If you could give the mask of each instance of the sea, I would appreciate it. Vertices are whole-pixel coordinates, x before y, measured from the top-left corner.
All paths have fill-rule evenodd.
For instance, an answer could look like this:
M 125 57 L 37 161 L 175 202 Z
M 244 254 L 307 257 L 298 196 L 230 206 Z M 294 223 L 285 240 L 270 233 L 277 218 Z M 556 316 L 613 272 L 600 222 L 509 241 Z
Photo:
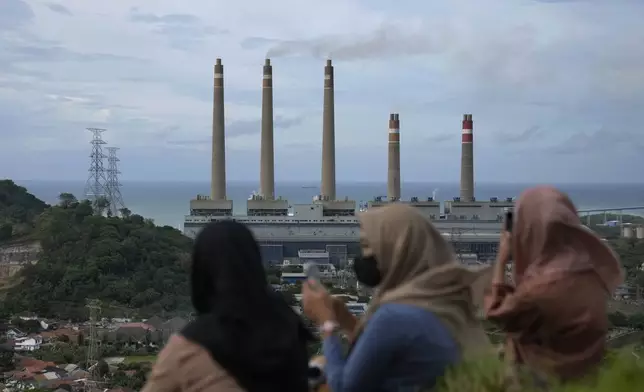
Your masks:
M 197 195 L 209 195 L 210 186 L 208 182 L 191 182 L 169 181 L 159 182 L 137 181 L 123 181 L 121 191 L 125 205 L 134 213 L 153 219 L 156 224 L 167 225 L 182 229 L 184 216 L 189 213 L 189 200 Z M 553 184 L 569 194 L 577 206 L 579 210 L 600 209 L 617 209 L 627 207 L 642 207 L 642 209 L 627 212 L 638 215 L 644 215 L 644 184 Z M 59 194 L 65 192 L 73 193 L 79 199 L 84 198 L 85 181 L 57 181 L 25 180 L 15 182 L 25 187 L 37 197 L 51 204 L 57 203 Z M 459 194 L 459 183 L 403 183 L 402 188 L 402 198 L 408 200 L 414 196 L 424 199 L 432 195 L 435 200 L 450 200 Z M 357 202 L 365 202 L 386 194 L 386 183 L 354 182 L 350 183 L 337 183 L 337 199 L 348 198 Z M 311 203 L 313 197 L 319 193 L 319 183 L 285 182 L 276 182 L 276 195 L 288 199 L 291 204 Z M 475 194 L 478 200 L 487 200 L 491 197 L 505 198 L 516 197 L 525 189 L 535 184 L 508 184 L 476 183 Z M 246 199 L 259 188 L 257 182 L 231 182 L 227 184 L 227 197 L 233 200 L 234 213 L 244 215 L 246 206 Z

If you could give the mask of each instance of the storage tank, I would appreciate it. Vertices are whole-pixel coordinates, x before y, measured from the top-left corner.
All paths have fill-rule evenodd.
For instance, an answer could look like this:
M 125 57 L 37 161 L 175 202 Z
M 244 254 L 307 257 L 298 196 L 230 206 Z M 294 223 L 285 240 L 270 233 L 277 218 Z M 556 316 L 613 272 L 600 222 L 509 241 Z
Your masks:
M 622 230 L 622 234 L 624 238 L 632 238 L 634 237 L 633 228 L 630 226 L 623 226 Z
M 640 226 L 636 227 L 636 238 L 639 239 L 644 239 L 644 226 Z

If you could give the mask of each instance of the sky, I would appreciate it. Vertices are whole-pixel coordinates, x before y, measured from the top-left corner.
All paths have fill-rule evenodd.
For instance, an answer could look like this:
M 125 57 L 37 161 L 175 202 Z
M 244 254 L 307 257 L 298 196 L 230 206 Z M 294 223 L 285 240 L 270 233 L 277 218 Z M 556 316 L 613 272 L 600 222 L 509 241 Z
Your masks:
M 210 177 L 213 67 L 216 58 L 222 58 L 225 74 L 227 179 L 258 182 L 259 164 L 262 65 L 267 56 L 273 62 L 275 113 L 275 169 L 277 181 L 319 181 L 321 162 L 323 72 L 325 59 L 332 58 L 335 68 L 336 164 L 338 181 L 387 181 L 387 121 L 391 112 L 400 113 L 402 182 L 455 182 L 459 181 L 461 120 L 464 113 L 473 113 L 476 182 L 643 182 L 644 176 L 644 129 L 639 118 L 644 101 L 643 1 L 633 0 L 435 0 L 423 2 L 393 2 L 381 0 L 327 0 L 323 2 L 288 0 L 230 2 L 217 0 L 112 0 L 104 2 L 81 0 L 1 0 L 0 5 L 0 176 L 16 179 L 84 180 L 88 174 L 91 135 L 87 127 L 105 128 L 106 146 L 118 146 L 123 180 L 208 181 Z

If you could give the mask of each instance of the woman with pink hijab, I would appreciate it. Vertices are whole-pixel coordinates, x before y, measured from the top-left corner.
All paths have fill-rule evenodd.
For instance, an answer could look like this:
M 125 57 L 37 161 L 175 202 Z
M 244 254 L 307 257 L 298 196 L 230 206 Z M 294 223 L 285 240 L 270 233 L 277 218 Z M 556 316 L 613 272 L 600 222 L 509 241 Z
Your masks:
M 516 364 L 523 365 L 535 372 L 565 381 L 581 378 L 593 372 L 604 358 L 606 335 L 608 331 L 607 304 L 610 295 L 623 280 L 623 274 L 617 256 L 600 238 L 582 225 L 574 205 L 567 195 L 552 187 L 542 186 L 529 189 L 521 195 L 516 206 L 512 231 L 502 233 L 496 268 L 491 289 L 485 297 L 485 308 L 488 319 L 498 324 L 507 334 L 505 355 Z M 505 283 L 505 267 L 512 258 L 514 286 Z

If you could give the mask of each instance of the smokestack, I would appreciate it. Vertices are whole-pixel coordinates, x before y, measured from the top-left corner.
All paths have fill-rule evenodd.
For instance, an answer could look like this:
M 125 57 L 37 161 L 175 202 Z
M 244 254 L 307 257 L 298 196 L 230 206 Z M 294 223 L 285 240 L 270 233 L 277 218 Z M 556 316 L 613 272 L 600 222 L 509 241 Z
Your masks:
M 273 104 L 272 67 L 270 63 L 270 59 L 266 59 L 263 69 L 262 96 L 261 150 L 260 167 L 260 192 L 263 197 L 268 200 L 274 200 L 275 196 L 274 189 L 274 143 L 273 136 L 274 132 L 273 125 Z
M 217 58 L 214 68 L 214 88 L 213 111 L 212 140 L 212 161 L 211 184 L 211 198 L 214 200 L 226 200 L 226 184 L 225 151 L 225 129 L 224 106 L 224 70 L 220 58 Z
M 473 153 L 473 122 L 471 114 L 464 114 L 462 124 L 462 144 L 461 167 L 460 197 L 462 201 L 474 202 L 474 176 Z
M 399 114 L 395 113 L 391 113 L 389 120 L 388 145 L 388 172 L 387 193 L 389 201 L 395 201 L 400 200 L 401 195 L 400 172 L 400 129 Z
M 324 77 L 323 125 L 322 156 L 322 173 L 321 194 L 324 199 L 335 200 L 336 196 L 335 167 L 335 145 L 334 122 L 334 79 L 332 62 L 329 58 L 326 62 Z

